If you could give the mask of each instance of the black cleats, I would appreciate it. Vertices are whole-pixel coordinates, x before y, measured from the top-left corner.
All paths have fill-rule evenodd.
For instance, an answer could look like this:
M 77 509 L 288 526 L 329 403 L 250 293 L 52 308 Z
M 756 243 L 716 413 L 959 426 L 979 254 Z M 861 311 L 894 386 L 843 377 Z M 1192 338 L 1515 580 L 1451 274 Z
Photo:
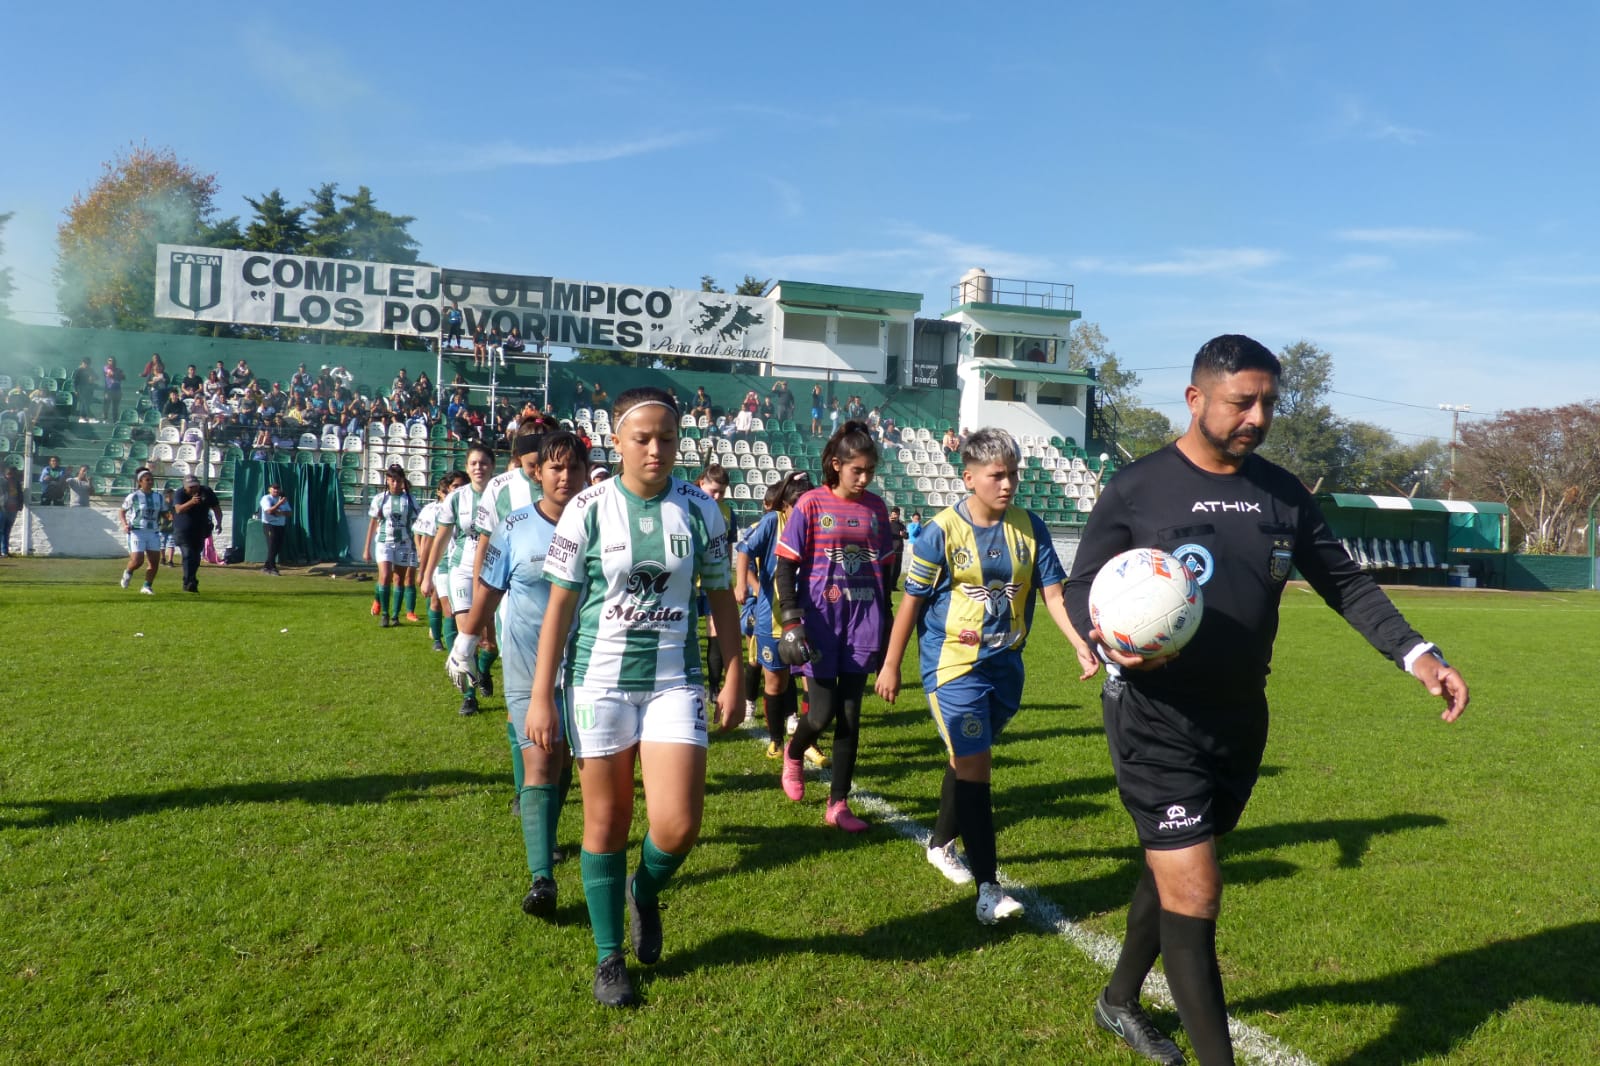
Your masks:
M 522 910 L 529 915 L 549 918 L 555 915 L 557 900 L 557 884 L 549 877 L 538 877 L 534 881 L 522 901 Z
M 476 697 L 474 693 L 470 692 L 464 696 L 457 714 L 464 717 L 478 714 L 480 709 Z
M 638 1003 L 626 966 L 624 954 L 615 951 L 599 963 L 596 969 L 593 984 L 593 996 L 602 1005 L 619 1008 L 632 1006 Z
M 1107 1002 L 1103 991 L 1097 998 L 1094 1009 L 1094 1021 L 1101 1028 L 1119 1037 L 1135 1052 L 1145 1058 L 1165 1066 L 1184 1066 L 1186 1058 L 1176 1044 L 1158 1029 L 1137 1002 L 1126 1006 L 1113 1005 Z
M 626 893 L 630 922 L 630 934 L 634 955 L 641 963 L 652 964 L 659 960 L 663 941 L 659 901 L 646 905 L 637 900 L 634 893 L 635 875 L 627 880 Z
M 445 650 L 442 640 L 434 639 L 432 645 L 432 649 L 436 652 L 441 652 Z
M 485 696 L 493 696 L 494 692 L 494 686 L 490 670 L 486 669 L 481 671 L 477 686 L 481 694 Z
M 380 623 L 379 621 L 380 628 L 390 628 L 390 622 L 388 616 L 380 613 Z

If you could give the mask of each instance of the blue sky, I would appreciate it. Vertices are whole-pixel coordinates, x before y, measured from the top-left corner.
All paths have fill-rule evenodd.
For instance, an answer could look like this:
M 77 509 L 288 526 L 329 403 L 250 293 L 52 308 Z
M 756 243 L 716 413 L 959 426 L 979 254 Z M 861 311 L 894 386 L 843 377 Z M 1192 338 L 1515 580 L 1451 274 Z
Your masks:
M 1143 371 L 1142 397 L 1179 421 L 1187 360 L 1210 335 L 1245 331 L 1275 348 L 1306 338 L 1333 353 L 1337 411 L 1407 434 L 1447 436 L 1442 403 L 1471 404 L 1475 414 L 1600 397 L 1600 197 L 1595 155 L 1600 142 L 1600 5 L 1452 3 L 987 4 L 371 4 L 23 5 L 7 14 L 14 46 L 2 68 L 0 212 L 16 212 L 4 235 L 21 321 L 49 321 L 55 227 L 65 206 L 130 141 L 166 147 L 220 180 L 223 213 L 249 215 L 243 199 L 279 187 L 294 201 L 322 181 L 371 186 L 383 208 L 412 216 L 423 258 L 449 266 L 689 288 L 707 271 L 730 285 L 744 274 L 922 292 L 928 317 L 947 310 L 950 287 L 970 265 L 1000 276 L 1073 283 L 1084 319 L 1098 323 L 1127 367 Z

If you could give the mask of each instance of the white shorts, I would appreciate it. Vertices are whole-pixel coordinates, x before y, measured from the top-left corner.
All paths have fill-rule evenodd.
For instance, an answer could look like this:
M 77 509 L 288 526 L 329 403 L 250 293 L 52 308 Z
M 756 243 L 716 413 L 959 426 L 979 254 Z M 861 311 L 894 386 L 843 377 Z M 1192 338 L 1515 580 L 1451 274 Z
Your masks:
M 127 535 L 127 546 L 130 554 L 136 554 L 146 552 L 160 552 L 162 548 L 162 536 L 157 530 L 130 530 Z
M 417 556 L 414 544 L 402 542 L 383 542 L 375 545 L 374 554 L 377 561 L 399 567 L 410 567 L 414 568 L 417 564 Z
M 473 582 L 472 565 L 470 559 L 456 565 L 448 574 L 448 598 L 450 602 L 452 613 L 462 613 L 470 610 L 473 602 Z
M 654 692 L 622 692 L 581 687 L 572 690 L 567 711 L 567 732 L 575 758 L 602 757 L 626 750 L 643 741 L 694 745 L 703 748 L 708 746 L 707 707 L 704 688 L 696 686 L 682 686 Z
M 448 573 L 441 567 L 436 567 L 432 572 L 433 591 L 435 596 L 448 598 L 449 586 L 449 580 Z

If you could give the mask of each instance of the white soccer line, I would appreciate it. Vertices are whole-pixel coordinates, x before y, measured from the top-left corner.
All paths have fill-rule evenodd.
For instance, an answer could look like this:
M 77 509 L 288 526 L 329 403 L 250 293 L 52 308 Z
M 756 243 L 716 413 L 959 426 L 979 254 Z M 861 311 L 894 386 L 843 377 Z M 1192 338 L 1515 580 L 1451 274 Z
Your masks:
M 1000 883 L 1024 904 L 1027 920 L 1037 927 L 1053 932 L 1108 972 L 1113 968 L 1120 953 L 1121 943 L 1117 938 L 1088 929 L 1072 921 L 1051 901 L 997 870 Z M 1236 1051 L 1248 1058 L 1272 1066 L 1315 1066 L 1314 1061 L 1241 1020 L 1229 1016 L 1229 1028 Z M 908 817 L 883 798 L 869 791 L 853 788 L 850 797 L 851 805 L 867 812 L 925 850 L 931 832 Z M 1174 1006 L 1163 973 L 1153 970 L 1144 985 L 1143 993 L 1164 1006 Z M 747 719 L 747 725 L 763 745 L 767 742 L 764 727 Z M 831 772 L 817 771 L 819 783 L 831 781 Z

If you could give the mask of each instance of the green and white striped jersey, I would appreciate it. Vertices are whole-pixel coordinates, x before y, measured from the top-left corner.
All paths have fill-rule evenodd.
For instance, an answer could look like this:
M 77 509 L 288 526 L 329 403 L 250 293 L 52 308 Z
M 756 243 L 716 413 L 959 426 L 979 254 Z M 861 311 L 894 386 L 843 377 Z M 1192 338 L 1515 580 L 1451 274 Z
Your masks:
M 378 519 L 375 542 L 379 544 L 414 544 L 411 527 L 420 510 L 414 499 L 409 493 L 395 494 L 385 491 L 374 499 L 369 510 L 369 517 Z
M 473 520 L 481 495 L 469 482 L 452 491 L 440 507 L 437 517 L 438 535 L 451 537 L 439 567 L 448 574 L 464 564 L 469 571 L 473 565 L 476 548 Z
M 417 518 L 412 526 L 413 537 L 431 537 L 437 534 L 437 516 L 443 502 L 433 501 L 423 506 Z
M 586 593 L 566 655 L 572 685 L 612 691 L 647 692 L 704 683 L 697 636 L 696 579 L 708 590 L 730 589 L 728 532 L 716 503 L 698 487 L 673 477 L 663 493 L 646 500 L 626 490 L 618 476 L 583 491 L 566 508 L 552 538 L 545 562 L 545 576 L 554 584 Z
M 503 472 L 488 481 L 473 518 L 474 534 L 485 537 L 491 536 L 510 513 L 532 505 L 543 496 L 540 486 L 519 467 Z

